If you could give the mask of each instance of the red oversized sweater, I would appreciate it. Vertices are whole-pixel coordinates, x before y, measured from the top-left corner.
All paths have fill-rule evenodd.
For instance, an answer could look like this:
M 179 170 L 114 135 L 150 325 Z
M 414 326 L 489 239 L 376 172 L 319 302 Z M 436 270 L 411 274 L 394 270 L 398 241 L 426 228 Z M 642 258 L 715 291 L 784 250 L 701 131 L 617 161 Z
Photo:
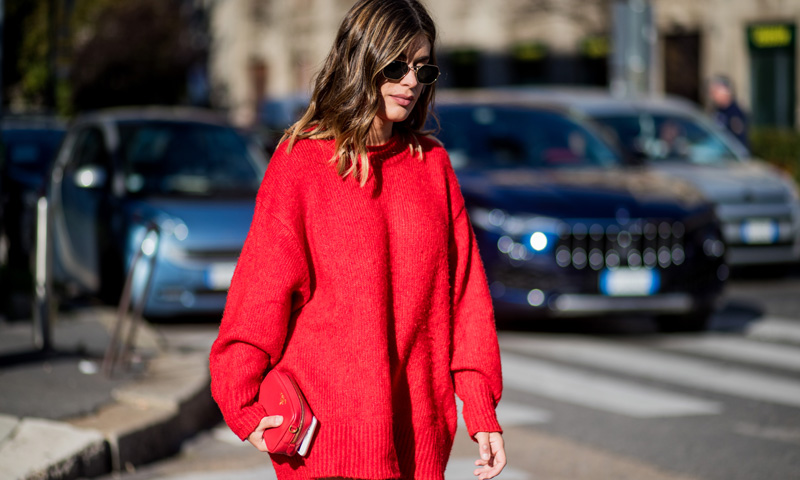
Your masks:
M 458 184 L 445 150 L 432 139 L 422 138 L 423 160 L 395 135 L 386 145 L 368 148 L 372 172 L 363 188 L 353 178 L 341 179 L 329 161 L 334 152 L 333 141 L 301 140 L 287 154 L 284 142 L 273 156 L 259 192 L 251 228 L 235 270 L 220 330 L 210 354 L 212 393 L 232 431 L 245 440 L 267 413 L 255 400 L 264 372 L 278 364 L 295 376 L 320 424 L 317 436 L 307 457 L 271 456 L 279 479 L 327 477 L 442 479 L 457 426 L 455 394 L 464 401 L 463 414 L 470 436 L 480 431 L 501 431 L 494 411 L 502 390 L 499 349 L 485 274 Z

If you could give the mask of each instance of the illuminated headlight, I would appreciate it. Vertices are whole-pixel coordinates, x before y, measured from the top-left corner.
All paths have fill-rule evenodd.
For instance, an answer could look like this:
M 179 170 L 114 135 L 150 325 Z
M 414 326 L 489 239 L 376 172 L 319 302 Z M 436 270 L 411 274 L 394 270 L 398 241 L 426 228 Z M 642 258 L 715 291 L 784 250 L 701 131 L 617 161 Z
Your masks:
M 532 215 L 528 216 L 513 215 L 499 209 L 487 209 L 475 208 L 470 211 L 470 216 L 474 225 L 480 229 L 500 235 L 497 245 L 499 251 L 510 256 L 514 259 L 527 259 L 530 254 L 537 254 L 549 252 L 557 242 L 559 229 L 562 224 L 560 220 L 552 218 Z
M 540 252 L 546 249 L 548 245 L 548 239 L 546 235 L 542 232 L 535 232 L 530 236 L 529 243 L 530 247 L 535 251 Z

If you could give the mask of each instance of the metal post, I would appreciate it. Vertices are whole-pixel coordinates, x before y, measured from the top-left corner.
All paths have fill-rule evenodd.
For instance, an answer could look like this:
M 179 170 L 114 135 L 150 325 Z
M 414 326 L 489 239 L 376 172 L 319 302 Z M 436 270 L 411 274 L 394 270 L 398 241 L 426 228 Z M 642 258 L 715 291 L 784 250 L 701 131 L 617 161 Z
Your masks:
M 37 203 L 37 221 L 34 270 L 35 276 L 33 319 L 34 327 L 33 331 L 34 339 L 34 344 L 40 351 L 50 351 L 52 347 L 51 326 L 55 311 L 52 295 L 52 261 L 51 256 L 52 252 L 49 237 L 50 218 L 47 197 L 40 197 Z
M 117 319 L 111 337 L 109 345 L 105 353 L 102 368 L 106 376 L 110 378 L 118 361 L 128 362 L 130 351 L 135 340 L 138 323 L 140 321 L 155 270 L 156 258 L 160 241 L 160 232 L 158 226 L 154 223 L 150 223 L 147 228 L 142 241 L 133 256 L 119 303 Z M 150 263 L 144 288 L 134 307 L 134 315 L 129 319 L 130 324 L 125 335 L 125 324 L 130 309 L 134 276 L 144 256 L 147 256 Z
M 649 0 L 617 0 L 612 7 L 612 22 L 613 26 L 612 39 L 613 46 L 612 54 L 609 58 L 611 79 L 610 84 L 611 90 L 614 95 L 624 97 L 632 97 L 642 94 L 652 93 L 654 88 L 654 64 L 657 37 L 654 23 L 653 8 Z

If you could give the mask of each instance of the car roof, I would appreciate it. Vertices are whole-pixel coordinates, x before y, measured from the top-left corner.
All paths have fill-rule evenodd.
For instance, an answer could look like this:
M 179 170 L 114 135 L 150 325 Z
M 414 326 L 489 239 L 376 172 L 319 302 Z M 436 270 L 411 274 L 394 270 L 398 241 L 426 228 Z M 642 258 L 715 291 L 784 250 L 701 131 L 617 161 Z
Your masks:
M 19 130 L 65 130 L 66 126 L 66 122 L 61 118 L 53 115 L 41 114 L 7 114 L 2 116 L 0 125 L 4 131 Z
M 521 96 L 515 92 L 502 89 L 477 89 L 455 90 L 444 89 L 437 90 L 435 104 L 445 106 L 474 106 L 478 105 L 511 107 L 516 108 L 546 110 L 564 114 L 570 113 L 570 107 L 559 103 L 551 101 L 547 98 L 527 95 Z
M 693 116 L 701 113 L 698 106 L 686 99 L 670 95 L 650 94 L 628 97 L 613 95 L 608 89 L 588 87 L 543 87 L 522 86 L 518 87 L 506 87 L 498 89 L 506 94 L 512 94 L 524 101 L 541 101 L 559 105 L 565 108 L 592 116 L 599 115 L 634 113 L 645 111 L 654 113 L 688 115 Z
M 202 108 L 179 106 L 143 106 L 141 107 L 118 107 L 94 111 L 81 114 L 74 120 L 74 124 L 91 123 L 117 123 L 133 121 L 156 121 L 201 123 L 217 125 L 230 125 L 225 116 L 220 112 Z

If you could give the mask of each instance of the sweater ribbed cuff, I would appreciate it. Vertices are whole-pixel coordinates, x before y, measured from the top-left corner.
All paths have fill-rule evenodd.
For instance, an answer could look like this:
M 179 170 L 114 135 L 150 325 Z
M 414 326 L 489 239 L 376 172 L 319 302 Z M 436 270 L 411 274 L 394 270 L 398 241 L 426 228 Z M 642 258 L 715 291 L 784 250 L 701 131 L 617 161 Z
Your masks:
M 251 433 L 256 429 L 262 419 L 267 415 L 264 407 L 260 404 L 256 403 L 241 410 L 235 418 L 226 418 L 226 422 L 234 433 L 242 440 L 246 441 Z
M 498 432 L 502 433 L 502 429 L 498 422 L 496 414 L 494 398 L 488 386 L 476 387 L 469 396 L 463 399 L 464 403 L 463 410 L 463 417 L 468 430 L 469 435 L 472 439 L 477 432 Z

